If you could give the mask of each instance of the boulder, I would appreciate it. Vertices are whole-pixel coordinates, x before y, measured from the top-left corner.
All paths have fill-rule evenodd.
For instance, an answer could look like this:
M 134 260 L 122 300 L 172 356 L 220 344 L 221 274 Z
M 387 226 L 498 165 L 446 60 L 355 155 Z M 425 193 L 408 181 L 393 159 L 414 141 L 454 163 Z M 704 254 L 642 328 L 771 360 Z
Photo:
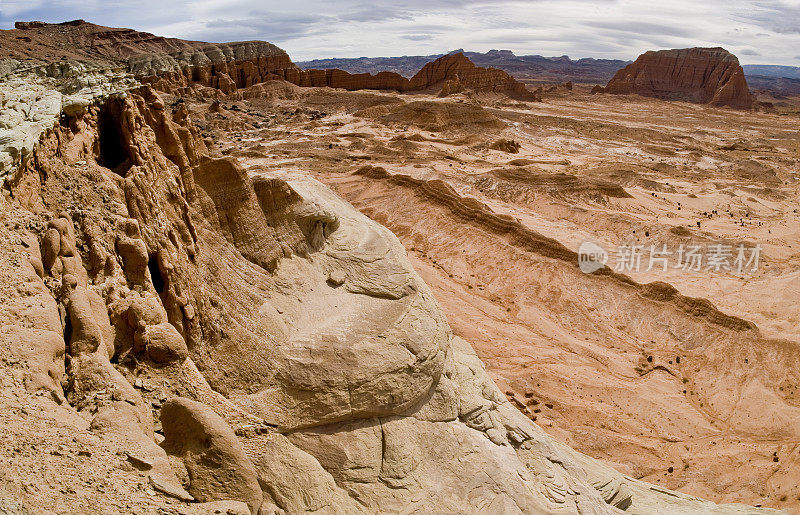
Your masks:
M 190 481 L 188 489 L 189 493 L 201 502 L 224 500 L 239 500 L 247 503 L 253 513 L 257 512 L 264 497 L 258 482 L 256 471 L 233 431 L 224 420 L 206 405 L 186 398 L 174 398 L 166 402 L 161 408 L 161 421 L 165 439 L 162 445 L 171 454 L 181 457 L 186 467 Z
M 183 338 L 174 326 L 167 322 L 146 327 L 144 331 L 144 338 L 146 342 L 146 350 L 148 355 L 154 362 L 162 364 L 185 360 L 188 356 L 188 348 Z
M 286 437 L 277 433 L 269 434 L 263 444 L 263 455 L 256 463 L 259 481 L 265 492 L 269 492 L 279 507 L 289 513 L 316 512 L 323 509 L 329 513 L 356 513 L 364 510 L 346 492 L 338 487 L 332 475 L 324 469 L 314 457 L 290 443 Z
M 501 138 L 490 145 L 489 149 L 497 150 L 508 153 L 518 153 L 521 146 L 519 143 L 514 140 L 510 140 Z

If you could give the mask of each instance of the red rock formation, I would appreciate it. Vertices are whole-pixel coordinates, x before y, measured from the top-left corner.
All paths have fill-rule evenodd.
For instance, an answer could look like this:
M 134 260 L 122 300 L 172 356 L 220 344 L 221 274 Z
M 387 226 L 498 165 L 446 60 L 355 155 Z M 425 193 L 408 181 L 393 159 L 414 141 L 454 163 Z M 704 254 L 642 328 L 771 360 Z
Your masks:
M 272 79 L 282 79 L 301 87 L 330 87 L 351 90 L 371 89 L 407 92 L 422 91 L 439 88 L 446 94 L 467 89 L 480 92 L 499 92 L 523 100 L 538 100 L 538 96 L 505 72 L 497 69 L 476 67 L 463 53 L 449 55 L 427 64 L 410 80 L 396 73 L 388 72 L 352 74 L 338 69 L 320 70 L 303 70 L 295 66 L 284 51 L 268 43 L 252 41 L 202 47 L 190 52 L 182 51 L 170 54 L 131 58 L 128 63 L 132 71 L 143 81 L 163 91 L 176 92 L 182 88 L 199 85 L 217 89 L 226 95 Z
M 309 87 L 331 87 L 352 90 L 364 89 L 401 90 L 407 89 L 408 80 L 396 73 L 382 72 L 375 75 L 367 74 L 352 74 L 339 70 L 303 70 L 297 67 L 283 50 L 269 43 L 260 41 L 249 41 L 224 44 L 211 44 L 189 51 L 183 50 L 163 55 L 155 54 L 136 56 L 129 59 L 129 68 L 142 82 L 149 83 L 159 90 L 175 93 L 192 86 L 202 86 L 219 90 L 226 95 L 275 79 L 282 79 L 298 86 Z
M 55 24 L 39 22 L 18 22 L 14 30 L 0 31 L 0 58 L 24 56 L 35 64 L 60 59 L 70 59 L 114 66 L 124 65 L 137 78 L 158 90 L 174 94 L 187 94 L 190 87 L 196 93 L 204 87 L 218 91 L 205 91 L 206 95 L 215 96 L 228 95 L 278 78 L 303 87 L 330 87 L 351 90 L 371 89 L 410 92 L 444 88 L 444 94 L 465 90 L 504 93 L 523 100 L 537 100 L 538 96 L 503 70 L 477 67 L 462 53 L 448 55 L 427 64 L 410 80 L 394 72 L 352 74 L 338 69 L 320 70 L 302 70 L 293 63 L 287 53 L 276 46 L 264 41 L 248 41 L 216 44 L 162 37 L 130 29 L 105 27 L 79 20 Z M 248 91 L 247 95 L 258 94 L 257 90 Z
M 301 87 L 325 87 L 346 89 L 351 91 L 363 89 L 391 90 L 409 92 L 439 88 L 444 96 L 467 89 L 480 92 L 498 92 L 523 100 L 539 100 L 538 96 L 504 71 L 491 68 L 480 68 L 461 53 L 448 55 L 427 64 L 410 80 L 394 72 L 364 73 L 353 74 L 340 70 L 302 70 L 293 64 L 286 52 L 271 44 L 257 41 L 205 46 L 190 53 L 184 51 L 166 56 L 152 56 L 130 59 L 130 65 L 136 75 L 159 90 L 173 92 L 196 84 L 217 89 L 226 95 L 272 79 L 282 79 Z M 198 61 L 205 64 L 192 65 Z
M 125 28 L 114 28 L 97 25 L 80 20 L 52 24 L 39 21 L 16 22 L 14 30 L 0 31 L 0 58 L 26 59 L 32 64 L 57 61 L 63 59 L 73 59 L 96 64 L 119 63 L 134 55 L 148 53 L 164 54 L 170 52 L 188 51 L 207 44 L 201 42 L 167 38 Z
M 628 94 L 632 93 L 671 100 L 679 100 L 744 109 L 750 109 L 753 104 L 753 98 L 748 88 L 744 73 L 736 57 L 724 49 L 718 48 L 696 48 L 654 51 L 649 51 L 641 55 L 635 62 L 621 70 L 611 79 L 605 89 L 605 93 L 620 94 Z
M 504 71 L 498 69 L 477 67 L 462 52 L 445 56 L 426 64 L 409 82 L 408 91 L 420 91 L 444 84 L 448 81 L 452 84 L 458 84 L 460 88 L 469 89 L 480 92 L 500 92 L 516 98 L 527 100 L 537 100 L 536 96 L 526 88 L 524 84 L 516 80 Z
M 326 87 L 341 88 L 349 90 L 371 89 L 382 90 L 392 90 L 403 91 L 407 88 L 408 80 L 397 73 L 389 72 L 380 72 L 374 75 L 366 73 L 358 74 L 352 74 L 338 69 L 320 70 L 299 70 L 299 75 L 287 74 L 284 79 L 302 87 Z
M 297 84 L 303 72 L 294 65 L 286 52 L 274 45 L 261 41 L 249 41 L 224 44 L 207 44 L 196 49 L 184 50 L 167 54 L 155 54 L 135 56 L 128 59 L 129 70 L 143 82 L 151 84 L 157 89 L 170 92 L 176 92 L 180 89 L 198 85 L 217 89 L 226 95 L 245 88 L 274 79 L 281 78 Z

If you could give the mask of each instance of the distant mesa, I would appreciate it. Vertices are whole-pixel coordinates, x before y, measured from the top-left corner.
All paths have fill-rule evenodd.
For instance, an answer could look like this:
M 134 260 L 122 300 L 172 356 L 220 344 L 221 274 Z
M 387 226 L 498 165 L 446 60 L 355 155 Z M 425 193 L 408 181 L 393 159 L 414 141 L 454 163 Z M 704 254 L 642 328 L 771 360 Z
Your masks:
M 778 78 L 784 78 L 800 80 L 800 67 L 775 65 L 743 65 L 744 72 L 748 77 L 752 76 L 756 76 Z
M 554 57 L 546 57 L 539 55 L 515 55 L 512 51 L 494 49 L 484 53 L 467 51 L 459 49 L 443 54 L 385 57 L 332 58 L 298 62 L 298 66 L 304 69 L 338 69 L 353 73 L 377 73 L 381 71 L 392 71 L 409 78 L 416 74 L 425 64 L 445 56 L 461 53 L 478 67 L 495 68 L 506 72 L 515 78 L 530 84 L 544 85 L 569 81 L 576 83 L 607 83 L 617 71 L 633 61 L 585 58 L 573 60 L 566 56 Z
M 604 92 L 614 94 L 634 94 L 670 100 L 677 100 L 742 109 L 750 109 L 753 105 L 754 99 L 748 87 L 743 70 L 735 56 L 723 48 L 694 48 L 652 51 L 645 52 L 633 63 L 618 71 L 605 88 Z
M 406 91 L 419 91 L 442 85 L 446 88 L 439 93 L 445 93 L 452 83 L 458 83 L 461 88 L 473 90 L 479 92 L 494 92 L 505 93 L 512 97 L 524 100 L 541 100 L 536 94 L 528 90 L 523 83 L 518 81 L 506 72 L 495 68 L 484 68 L 476 66 L 463 52 L 443 56 L 425 65 L 408 83 Z

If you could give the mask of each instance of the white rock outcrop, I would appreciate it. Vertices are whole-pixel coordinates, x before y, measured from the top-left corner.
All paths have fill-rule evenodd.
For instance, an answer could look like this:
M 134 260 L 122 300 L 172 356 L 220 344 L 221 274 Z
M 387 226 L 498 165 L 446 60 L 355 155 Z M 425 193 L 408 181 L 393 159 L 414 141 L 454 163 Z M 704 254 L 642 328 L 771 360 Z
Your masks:
M 42 134 L 58 122 L 62 112 L 74 114 L 84 109 L 96 100 L 140 86 L 124 69 L 100 67 L 67 61 L 27 67 L 14 60 L 0 60 L 0 187 L 31 152 Z

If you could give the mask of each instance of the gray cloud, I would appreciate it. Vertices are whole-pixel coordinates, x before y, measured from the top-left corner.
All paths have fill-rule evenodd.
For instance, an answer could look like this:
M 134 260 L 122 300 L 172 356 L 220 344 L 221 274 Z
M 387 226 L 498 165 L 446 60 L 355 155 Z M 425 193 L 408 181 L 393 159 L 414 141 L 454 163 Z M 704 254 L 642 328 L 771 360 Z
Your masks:
M 433 38 L 433 36 L 429 34 L 410 34 L 401 36 L 404 39 L 412 41 L 424 41 L 429 40 Z
M 753 22 L 764 28 L 780 34 L 800 34 L 800 6 L 792 5 L 779 1 L 771 1 L 769 2 L 755 2 L 751 10 L 746 13 L 741 14 L 741 19 Z
M 358 8 L 354 10 L 345 11 L 337 15 L 337 20 L 347 22 L 378 22 L 390 20 L 412 20 L 413 17 L 409 11 L 392 6 L 373 6 L 369 8 Z
M 0 28 L 10 28 L 17 19 L 39 19 L 52 22 L 81 18 L 103 25 L 129 27 L 167 36 L 213 41 L 264 39 L 282 46 L 297 60 L 330 57 L 435 54 L 452 47 L 484 52 L 492 48 L 508 48 L 519 54 L 561 55 L 631 59 L 647 49 L 699 46 L 723 46 L 740 56 L 742 63 L 774 62 L 790 65 L 800 65 L 800 57 L 792 55 L 800 45 L 800 6 L 796 0 L 674 0 L 658 3 L 647 0 L 586 0 L 521 2 L 517 0 L 374 0 L 370 5 L 358 0 L 338 0 L 334 6 L 323 0 L 175 0 L 0 0 Z
M 629 20 L 625 21 L 590 21 L 585 23 L 586 26 L 614 31 L 626 34 L 635 34 L 651 36 L 660 36 L 693 37 L 692 31 L 685 28 L 648 22 Z
M 237 19 L 217 19 L 206 23 L 191 32 L 191 39 L 209 40 L 213 41 L 234 40 L 265 39 L 265 36 L 274 41 L 286 41 L 297 38 L 310 36 L 319 33 L 324 25 L 336 20 L 334 18 L 322 15 L 302 14 L 279 14 L 260 11 L 252 11 L 245 18 Z

